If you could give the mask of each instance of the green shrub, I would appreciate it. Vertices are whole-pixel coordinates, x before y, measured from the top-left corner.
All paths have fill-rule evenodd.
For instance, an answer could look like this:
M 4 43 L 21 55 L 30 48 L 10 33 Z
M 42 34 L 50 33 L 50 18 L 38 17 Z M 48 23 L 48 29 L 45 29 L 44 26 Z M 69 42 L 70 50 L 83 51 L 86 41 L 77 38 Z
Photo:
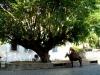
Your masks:
M 79 52 L 83 52 L 83 48 L 79 48 L 78 46 L 73 45 L 73 47 L 75 50 L 75 51 Z

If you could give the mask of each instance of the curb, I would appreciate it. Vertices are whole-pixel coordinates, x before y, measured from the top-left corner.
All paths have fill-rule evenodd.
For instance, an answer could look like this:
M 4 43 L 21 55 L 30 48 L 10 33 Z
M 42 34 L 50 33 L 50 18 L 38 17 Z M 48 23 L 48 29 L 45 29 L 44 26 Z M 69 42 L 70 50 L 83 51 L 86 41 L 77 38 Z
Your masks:
M 49 69 L 62 68 L 70 68 L 71 66 L 71 65 L 70 61 L 61 61 L 63 62 L 59 61 L 55 61 L 57 62 L 45 63 L 41 63 L 27 64 L 20 64 L 20 63 L 18 64 L 14 64 L 8 63 L 6 68 L 1 68 L 0 70 L 7 70 L 14 71 L 27 70 L 32 70 L 45 69 Z M 83 60 L 82 63 L 83 66 L 94 65 L 98 64 L 98 60 L 90 60 L 92 61 L 88 60 Z M 74 67 L 78 67 L 77 66 L 79 67 L 80 65 L 78 61 L 74 61 L 73 63 Z M 95 61 L 96 61 L 96 62 L 95 63 Z

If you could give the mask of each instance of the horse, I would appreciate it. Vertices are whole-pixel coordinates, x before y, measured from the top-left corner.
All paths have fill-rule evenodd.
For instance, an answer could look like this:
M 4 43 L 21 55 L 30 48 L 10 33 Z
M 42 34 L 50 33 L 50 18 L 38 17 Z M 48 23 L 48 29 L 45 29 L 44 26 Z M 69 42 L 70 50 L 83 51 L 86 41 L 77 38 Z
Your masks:
M 71 54 L 66 53 L 65 58 L 68 56 L 68 57 L 71 62 L 72 68 L 73 66 L 73 61 L 77 61 L 78 60 L 80 64 L 80 67 L 82 67 L 82 59 L 79 55 L 79 54 L 75 52 Z

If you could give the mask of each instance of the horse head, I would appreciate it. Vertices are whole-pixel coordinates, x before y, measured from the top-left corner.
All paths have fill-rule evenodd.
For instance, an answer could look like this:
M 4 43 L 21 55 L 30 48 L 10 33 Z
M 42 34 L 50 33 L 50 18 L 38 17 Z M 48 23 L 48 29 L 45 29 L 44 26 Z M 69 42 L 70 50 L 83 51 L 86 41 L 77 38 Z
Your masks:
M 66 53 L 65 58 L 68 56 L 69 58 L 69 54 L 67 53 Z

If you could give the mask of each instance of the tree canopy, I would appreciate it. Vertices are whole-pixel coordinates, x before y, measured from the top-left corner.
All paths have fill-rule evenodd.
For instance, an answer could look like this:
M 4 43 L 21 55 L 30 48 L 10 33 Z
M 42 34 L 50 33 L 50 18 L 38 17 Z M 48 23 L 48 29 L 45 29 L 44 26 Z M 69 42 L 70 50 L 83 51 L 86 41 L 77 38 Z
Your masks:
M 94 12 L 97 7 L 97 0 L 58 0 L 14 0 L 16 1 L 8 0 L 1 0 L 0 3 L 1 3 L 0 16 L 0 37 L 1 41 L 6 41 L 14 44 L 18 44 L 28 49 L 31 49 L 35 51 L 40 57 L 43 62 L 48 62 L 49 60 L 48 51 L 52 49 L 55 46 L 57 46 L 65 44 L 67 41 L 71 42 L 75 41 L 73 42 L 83 41 L 88 34 L 89 34 L 89 30 L 90 24 L 86 21 L 89 14 Z

